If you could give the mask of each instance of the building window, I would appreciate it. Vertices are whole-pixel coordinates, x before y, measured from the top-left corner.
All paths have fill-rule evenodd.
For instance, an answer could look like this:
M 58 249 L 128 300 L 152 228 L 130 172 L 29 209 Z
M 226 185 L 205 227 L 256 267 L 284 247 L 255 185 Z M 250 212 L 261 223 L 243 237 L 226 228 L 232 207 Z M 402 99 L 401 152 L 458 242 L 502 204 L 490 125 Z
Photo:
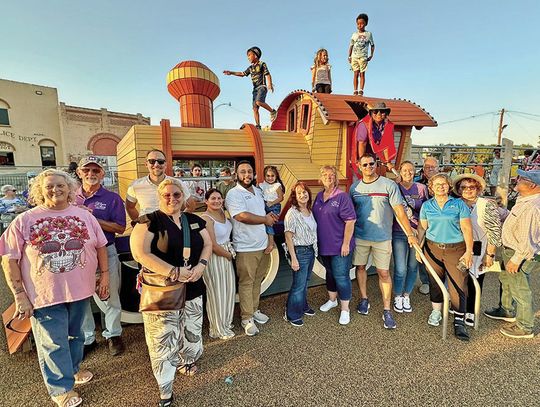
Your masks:
M 10 124 L 9 120 L 8 109 L 0 107 L 0 125 L 2 125 L 9 126 Z
M 308 133 L 309 130 L 310 122 L 311 108 L 311 104 L 309 103 L 304 103 L 306 104 L 302 104 L 302 114 L 301 129 Z
M 13 166 L 15 165 L 14 161 L 14 157 L 13 152 L 0 151 L 0 166 Z
M 296 106 L 294 106 L 289 110 L 288 115 L 288 123 L 287 128 L 289 132 L 293 132 L 296 131 Z
M 42 166 L 47 167 L 52 167 L 56 166 L 55 149 L 54 147 L 50 146 L 42 146 L 40 147 L 41 155 Z

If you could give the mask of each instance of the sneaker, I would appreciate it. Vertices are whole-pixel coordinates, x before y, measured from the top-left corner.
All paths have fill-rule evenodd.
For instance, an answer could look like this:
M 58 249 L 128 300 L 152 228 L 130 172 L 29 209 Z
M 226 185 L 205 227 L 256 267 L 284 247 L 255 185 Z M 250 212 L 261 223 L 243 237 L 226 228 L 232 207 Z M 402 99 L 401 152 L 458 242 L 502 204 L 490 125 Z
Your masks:
M 264 324 L 268 322 L 270 318 L 259 310 L 257 310 L 253 315 L 253 317 L 254 321 L 260 324 Z
M 248 320 L 243 320 L 242 322 L 242 326 L 244 329 L 246 335 L 249 336 L 253 336 L 259 333 L 259 331 L 256 325 L 253 320 L 254 319 L 250 319 Z
M 339 323 L 339 324 L 344 325 L 345 325 L 349 324 L 350 320 L 350 313 L 351 312 L 342 310 L 340 314 Z
M 358 95 L 361 96 L 363 96 L 364 92 L 365 91 L 361 90 L 359 92 L 358 90 Z
M 456 319 L 458 318 L 454 319 L 454 332 L 457 339 L 464 341 L 469 341 L 470 337 L 465 327 L 465 325 L 463 319 Z
M 466 312 L 464 321 L 467 326 L 474 327 L 475 321 L 475 314 L 473 313 L 467 313 Z
M 403 312 L 407 313 L 411 313 L 412 311 L 412 307 L 410 303 L 410 297 L 408 296 L 402 296 L 403 300 L 402 304 L 403 308 Z
M 394 298 L 394 302 L 393 307 L 394 311 L 399 313 L 403 313 L 403 299 L 405 299 L 401 296 L 397 296 Z
M 255 128 L 259 130 L 261 130 L 261 126 L 260 125 L 256 125 Z
M 337 307 L 338 303 L 337 299 L 333 301 L 329 300 L 327 302 L 320 306 L 319 310 L 323 312 L 327 312 L 331 309 Z
M 122 340 L 120 336 L 116 336 L 108 339 L 107 340 L 110 355 L 113 356 L 117 356 L 124 352 L 124 345 Z
M 382 318 L 384 323 L 384 328 L 389 329 L 393 329 L 397 328 L 397 325 L 390 311 L 391 310 L 385 310 L 384 309 Z
M 500 329 L 500 332 L 504 335 L 511 338 L 520 339 L 529 339 L 534 337 L 533 333 L 529 331 L 526 331 L 519 327 L 515 324 L 511 324 L 504 327 Z
M 505 310 L 504 308 L 500 307 L 495 307 L 484 311 L 484 315 L 491 319 L 502 320 L 509 322 L 515 322 L 516 320 L 515 314 Z
M 229 340 L 233 338 L 234 338 L 235 334 L 234 332 L 229 333 L 231 334 L 224 335 L 220 337 L 219 338 L 219 339 L 224 340 Z
M 283 317 L 284 320 L 288 322 L 293 326 L 298 327 L 300 327 L 304 325 L 303 320 L 298 320 L 294 321 L 288 320 L 287 315 L 285 310 L 285 313 Z
M 277 112 L 274 108 L 270 113 L 270 117 L 271 121 L 274 121 L 275 120 L 277 115 Z
M 421 284 L 418 289 L 421 294 L 428 295 L 430 291 L 430 289 L 429 284 Z
M 437 310 L 432 310 L 432 311 L 428 319 L 428 324 L 432 326 L 439 326 L 441 319 L 442 321 L 442 316 L 441 311 Z
M 309 310 L 304 311 L 304 315 L 310 316 L 314 316 L 315 315 L 315 311 L 311 308 L 307 309 Z
M 370 306 L 369 302 L 367 298 L 362 298 L 359 303 L 357 307 L 358 314 L 359 313 L 363 315 L 368 315 Z

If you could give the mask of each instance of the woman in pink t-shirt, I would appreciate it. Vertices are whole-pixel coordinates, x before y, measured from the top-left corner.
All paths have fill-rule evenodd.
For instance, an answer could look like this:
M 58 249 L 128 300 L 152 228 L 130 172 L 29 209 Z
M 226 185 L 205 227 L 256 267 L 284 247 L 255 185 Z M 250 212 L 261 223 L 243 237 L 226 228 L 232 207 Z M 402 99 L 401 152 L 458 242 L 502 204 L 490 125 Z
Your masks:
M 95 291 L 102 298 L 108 298 L 108 271 L 106 239 L 99 224 L 90 211 L 71 205 L 76 189 L 75 181 L 64 171 L 50 169 L 44 171 L 36 177 L 31 187 L 30 196 L 36 207 L 18 216 L 0 238 L 0 253 L 3 257 L 3 266 L 7 282 L 15 298 L 16 309 L 14 317 L 21 319 L 30 318 L 42 374 L 50 396 L 57 405 L 72 407 L 80 405 L 83 401 L 73 389 L 74 385 L 90 381 L 93 375 L 88 371 L 78 370 L 82 360 L 84 339 L 82 324 L 89 299 Z M 96 282 L 96 271 L 101 270 Z

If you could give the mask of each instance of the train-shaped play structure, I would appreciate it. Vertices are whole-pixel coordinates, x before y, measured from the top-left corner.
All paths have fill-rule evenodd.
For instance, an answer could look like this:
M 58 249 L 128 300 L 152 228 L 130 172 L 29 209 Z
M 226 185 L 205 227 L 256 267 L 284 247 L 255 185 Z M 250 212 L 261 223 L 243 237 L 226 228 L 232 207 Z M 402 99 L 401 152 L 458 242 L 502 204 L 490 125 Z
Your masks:
M 286 189 L 282 214 L 286 212 L 291 187 L 299 180 L 306 182 L 316 194 L 321 188 L 318 182 L 322 165 L 335 165 L 339 172 L 340 185 L 347 189 L 353 181 L 353 173 L 356 157 L 351 157 L 355 141 L 354 130 L 356 124 L 368 114 L 367 105 L 383 102 L 392 110 L 389 118 L 394 124 L 394 140 L 397 153 L 394 161 L 398 165 L 410 149 L 412 128 L 432 127 L 438 125 L 433 117 L 421 107 L 410 101 L 399 99 L 384 99 L 358 96 L 314 93 L 303 90 L 296 90 L 287 95 L 277 109 L 277 115 L 269 130 L 259 130 L 252 124 L 246 123 L 239 129 L 214 129 L 213 102 L 220 93 L 219 79 L 206 65 L 195 61 L 185 61 L 176 65 L 167 75 L 168 92 L 180 103 L 181 127 L 172 127 L 169 119 L 162 119 L 159 125 L 134 125 L 117 146 L 119 193 L 124 199 L 129 185 L 133 180 L 148 175 L 145 163 L 146 153 L 153 148 L 160 149 L 166 153 L 168 175 L 172 175 L 173 160 L 220 160 L 235 161 L 247 159 L 253 162 L 256 174 L 262 174 L 265 165 L 277 166 Z M 281 270 L 288 276 L 286 263 L 276 248 L 272 254 L 272 260 L 262 288 L 263 292 L 268 289 Z M 122 318 L 127 322 L 133 322 L 128 314 L 138 310 L 130 309 Z M 322 269 L 319 265 L 315 270 L 316 274 L 323 278 Z

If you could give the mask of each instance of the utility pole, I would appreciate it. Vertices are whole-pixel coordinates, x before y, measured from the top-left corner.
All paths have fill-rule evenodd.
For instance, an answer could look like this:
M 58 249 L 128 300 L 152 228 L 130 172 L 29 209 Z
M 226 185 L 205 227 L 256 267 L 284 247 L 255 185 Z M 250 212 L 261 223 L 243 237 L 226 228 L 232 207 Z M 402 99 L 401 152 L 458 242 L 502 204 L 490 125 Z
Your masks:
M 507 127 L 507 125 L 503 125 L 503 121 L 505 110 L 503 107 L 500 112 L 500 120 L 498 130 L 498 134 L 497 145 L 501 145 L 502 138 L 502 134 L 503 130 Z

